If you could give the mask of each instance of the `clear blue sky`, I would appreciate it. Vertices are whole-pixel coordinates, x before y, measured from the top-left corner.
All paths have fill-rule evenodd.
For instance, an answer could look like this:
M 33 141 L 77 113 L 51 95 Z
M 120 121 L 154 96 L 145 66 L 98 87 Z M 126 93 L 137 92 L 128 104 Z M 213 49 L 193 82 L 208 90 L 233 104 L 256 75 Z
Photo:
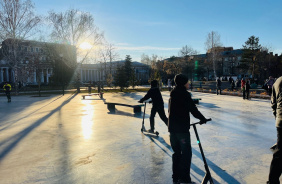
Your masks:
M 126 55 L 131 55 L 134 61 L 140 61 L 140 57 L 142 53 L 149 55 L 155 54 L 164 58 L 177 55 L 182 46 L 188 45 L 201 53 L 205 53 L 205 43 L 207 34 L 212 31 L 217 31 L 221 36 L 221 41 L 223 46 L 227 47 L 231 46 L 235 49 L 239 49 L 249 37 L 253 35 L 260 38 L 260 42 L 262 46 L 271 47 L 273 52 L 278 54 L 282 54 L 282 0 L 47 0 L 33 0 L 38 14 L 45 15 L 51 9 L 57 12 L 73 8 L 90 13 L 94 16 L 96 25 L 105 32 L 105 36 L 108 42 L 114 44 L 121 58 L 124 59 Z

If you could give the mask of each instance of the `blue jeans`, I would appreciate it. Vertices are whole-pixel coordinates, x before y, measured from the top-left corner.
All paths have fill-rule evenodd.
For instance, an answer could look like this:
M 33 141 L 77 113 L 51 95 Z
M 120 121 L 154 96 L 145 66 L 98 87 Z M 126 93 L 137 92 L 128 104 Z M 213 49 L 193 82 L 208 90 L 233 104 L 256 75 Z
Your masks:
M 172 163 L 173 161 L 172 170 L 173 172 L 172 177 L 175 182 L 179 180 L 179 179 L 183 182 L 191 182 L 190 171 L 191 166 L 192 152 L 190 136 L 190 132 L 186 133 L 170 133 L 170 138 L 171 146 L 174 152 L 172 156 Z

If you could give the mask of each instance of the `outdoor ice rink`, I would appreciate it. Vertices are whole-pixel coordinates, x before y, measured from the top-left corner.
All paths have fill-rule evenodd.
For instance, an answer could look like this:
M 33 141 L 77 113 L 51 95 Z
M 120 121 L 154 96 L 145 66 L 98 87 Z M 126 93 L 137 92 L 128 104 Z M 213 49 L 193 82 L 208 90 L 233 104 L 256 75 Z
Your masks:
M 171 184 L 172 151 L 169 140 L 169 134 L 165 125 L 157 115 L 155 119 L 156 129 L 160 133 L 159 137 L 141 134 L 142 114 L 135 115 L 132 108 L 116 106 L 116 113 L 110 113 L 103 101 L 135 104 L 146 93 L 104 93 L 104 100 L 94 96 L 82 100 L 81 94 L 74 95 L 68 94 L 63 96 L 57 95 L 52 95 L 48 97 L 12 96 L 12 103 L 8 103 L 5 96 L 0 96 L 0 184 L 55 184 L 60 183 L 69 184 Z M 212 118 L 211 122 L 197 127 L 198 131 L 210 170 L 215 183 L 241 184 L 262 184 L 267 182 L 272 153 L 269 149 L 276 141 L 276 129 L 269 100 L 258 99 L 244 100 L 240 97 L 193 92 L 193 97 L 203 98 L 197 108 L 208 118 Z M 191 137 L 193 153 L 191 172 L 192 181 L 200 184 L 205 172 L 204 167 L 193 129 L 191 129 Z M 146 109 L 145 125 L 148 130 L 151 104 Z M 166 115 L 169 96 L 169 92 L 162 92 L 165 103 Z M 192 122 L 198 121 L 192 117 Z

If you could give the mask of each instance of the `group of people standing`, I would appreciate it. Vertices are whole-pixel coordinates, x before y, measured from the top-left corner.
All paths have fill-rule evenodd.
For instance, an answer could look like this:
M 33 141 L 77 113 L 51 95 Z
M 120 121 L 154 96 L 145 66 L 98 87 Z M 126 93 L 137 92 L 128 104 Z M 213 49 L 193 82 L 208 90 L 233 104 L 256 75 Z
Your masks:
M 241 83 L 241 88 L 243 95 L 243 99 L 250 99 L 250 81 L 251 80 L 247 79 L 242 78 Z M 222 87 L 221 89 L 222 83 L 222 82 L 219 76 L 216 81 L 216 94 L 218 95 L 220 94 L 221 96 Z M 233 78 L 230 77 L 229 82 L 230 82 L 231 90 L 232 91 L 234 90 L 235 86 L 237 86 L 239 80 L 237 78 L 236 83 Z
M 140 104 L 151 97 L 153 104 L 150 117 L 150 123 L 151 129 L 148 131 L 154 132 L 154 118 L 157 112 L 168 127 L 168 131 L 170 132 L 170 140 L 171 146 L 174 152 L 172 156 L 172 179 L 174 184 L 188 184 L 195 183 L 191 181 L 190 172 L 192 156 L 192 152 L 190 136 L 190 113 L 196 118 L 200 120 L 200 124 L 206 123 L 207 119 L 203 116 L 196 106 L 191 97 L 191 94 L 187 91 L 189 88 L 188 78 L 184 74 L 179 74 L 175 76 L 174 80 L 176 87 L 171 90 L 168 107 L 169 116 L 167 118 L 164 111 L 164 104 L 162 96 L 158 86 L 158 82 L 154 80 L 151 83 L 151 88 L 143 98 L 139 100 Z M 282 94 L 282 76 L 272 85 L 271 98 L 271 102 L 274 116 L 276 120 L 277 138 L 277 144 L 274 151 L 273 158 L 271 163 L 269 176 L 267 184 L 280 184 L 279 179 L 281 175 L 282 171 L 282 102 L 281 98 Z M 249 79 L 241 79 L 241 88 L 243 92 L 243 99 L 249 99 L 250 82 Z M 217 94 L 221 92 L 221 80 L 217 79 Z
M 243 99 L 250 99 L 250 81 L 251 80 L 247 79 L 242 78 L 241 81 L 241 88 L 243 95 Z

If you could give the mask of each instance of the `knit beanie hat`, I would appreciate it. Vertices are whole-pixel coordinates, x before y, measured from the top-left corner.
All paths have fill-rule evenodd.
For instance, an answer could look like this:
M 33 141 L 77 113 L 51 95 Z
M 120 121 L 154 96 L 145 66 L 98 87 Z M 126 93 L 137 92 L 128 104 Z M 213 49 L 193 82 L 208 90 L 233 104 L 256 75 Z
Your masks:
M 157 87 L 158 85 L 158 81 L 156 80 L 152 80 L 151 83 L 151 87 Z
M 179 86 L 184 86 L 188 81 L 188 79 L 185 75 L 181 74 L 177 74 L 174 79 L 176 85 Z

